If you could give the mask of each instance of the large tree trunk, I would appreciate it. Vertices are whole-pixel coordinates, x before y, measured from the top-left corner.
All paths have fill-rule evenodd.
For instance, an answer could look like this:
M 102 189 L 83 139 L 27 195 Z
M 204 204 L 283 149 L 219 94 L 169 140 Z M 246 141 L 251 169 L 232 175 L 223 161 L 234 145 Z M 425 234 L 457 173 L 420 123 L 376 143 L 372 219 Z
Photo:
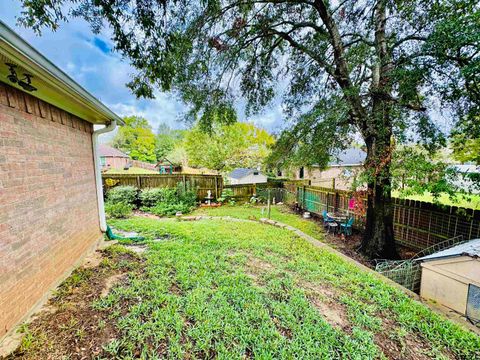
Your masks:
M 375 45 L 377 56 L 377 62 L 374 67 L 371 87 L 370 91 L 372 96 L 372 107 L 371 117 L 365 119 L 364 136 L 367 147 L 367 156 L 366 167 L 368 183 L 368 191 L 366 228 L 362 244 L 362 251 L 371 258 L 379 258 L 394 259 L 399 258 L 396 250 L 393 227 L 393 207 L 391 195 L 391 177 L 390 168 L 393 148 L 392 141 L 391 103 L 392 85 L 390 77 L 391 67 L 391 53 L 388 49 L 388 44 L 385 27 L 387 19 L 386 12 L 386 0 L 378 0 L 375 7 Z
M 362 252 L 370 258 L 396 259 L 399 258 L 396 249 L 393 228 L 393 205 L 391 195 L 391 177 L 390 173 L 391 151 L 391 145 L 385 141 L 381 141 L 380 144 L 374 139 L 370 138 L 366 140 L 367 146 L 367 172 L 369 173 L 368 180 L 366 226 L 362 244 Z

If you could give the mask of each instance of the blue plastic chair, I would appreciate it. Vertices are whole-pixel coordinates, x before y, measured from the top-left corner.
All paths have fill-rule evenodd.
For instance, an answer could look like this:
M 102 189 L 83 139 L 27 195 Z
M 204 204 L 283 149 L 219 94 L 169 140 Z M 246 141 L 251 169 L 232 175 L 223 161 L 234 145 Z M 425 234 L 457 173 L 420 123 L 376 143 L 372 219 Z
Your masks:
M 327 224 L 335 221 L 327 215 L 327 211 L 325 210 L 324 209 L 322 213 L 323 221 L 323 225 L 325 226 L 329 225 Z
M 340 224 L 340 232 L 345 234 L 346 236 L 351 235 L 352 235 L 352 226 L 355 218 L 351 217 L 346 221 L 348 222 Z

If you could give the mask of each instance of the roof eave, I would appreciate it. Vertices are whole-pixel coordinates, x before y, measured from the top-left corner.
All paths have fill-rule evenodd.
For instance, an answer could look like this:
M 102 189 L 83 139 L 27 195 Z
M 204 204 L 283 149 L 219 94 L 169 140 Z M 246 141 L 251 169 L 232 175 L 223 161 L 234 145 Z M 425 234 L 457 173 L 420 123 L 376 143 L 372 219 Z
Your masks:
M 89 122 L 96 124 L 106 124 L 114 120 L 120 125 L 124 124 L 123 120 L 106 106 L 71 78 L 64 72 L 29 44 L 4 23 L 0 19 L 0 50 L 7 57 L 12 59 L 17 64 L 36 77 L 47 83 L 56 91 L 60 92 L 65 96 L 65 100 L 60 103 L 53 103 L 53 105 L 80 117 Z M 86 111 L 90 116 L 83 114 L 78 114 L 73 105 L 85 107 Z M 49 102 L 48 98 L 43 97 L 37 93 L 30 93 L 30 94 L 43 100 Z M 23 91 L 23 89 L 9 82 L 9 85 L 14 86 Z

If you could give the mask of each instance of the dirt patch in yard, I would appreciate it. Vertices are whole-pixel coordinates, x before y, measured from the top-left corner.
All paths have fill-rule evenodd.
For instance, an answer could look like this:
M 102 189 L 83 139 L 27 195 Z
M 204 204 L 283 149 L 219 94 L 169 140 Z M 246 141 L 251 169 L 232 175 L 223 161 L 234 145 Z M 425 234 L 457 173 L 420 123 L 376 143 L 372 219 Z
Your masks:
M 315 307 L 328 323 L 334 327 L 345 330 L 351 327 L 346 315 L 346 309 L 337 299 L 335 291 L 326 286 L 315 284 L 303 280 L 298 282 L 298 285 L 304 290 L 307 297 L 311 304 Z M 275 269 L 275 267 L 270 263 L 256 257 L 249 256 L 246 266 L 246 274 L 253 279 L 257 284 L 261 284 L 261 280 L 262 275 Z
M 92 307 L 93 302 L 101 297 L 106 296 L 113 287 L 129 281 L 127 273 L 131 271 L 140 271 L 143 258 L 118 246 L 113 246 L 97 253 L 95 260 L 76 270 L 59 287 L 41 312 L 35 315 L 31 323 L 22 327 L 24 336 L 20 346 L 5 359 L 89 359 L 108 356 L 103 350 L 103 346 L 119 336 L 117 328 L 106 312 Z
M 429 343 L 422 339 L 418 334 L 410 333 L 399 335 L 399 330 L 397 325 L 389 318 L 386 315 L 383 321 L 383 325 L 384 331 L 381 331 L 375 334 L 375 342 L 386 356 L 388 359 L 401 360 L 405 359 L 414 360 L 426 360 L 432 358 L 432 349 Z M 454 359 L 456 357 L 452 354 L 443 354 L 448 358 Z
M 246 275 L 250 277 L 254 282 L 259 285 L 263 285 L 262 276 L 266 273 L 275 269 L 273 265 L 266 261 L 253 256 L 249 255 L 247 261 L 245 265 L 245 271 Z
M 328 285 L 322 284 L 316 284 L 303 280 L 299 281 L 299 285 L 305 292 L 310 302 L 322 315 L 329 324 L 336 328 L 349 332 L 351 325 L 347 317 L 347 312 L 345 306 L 338 300 L 338 296 L 335 290 L 331 289 Z

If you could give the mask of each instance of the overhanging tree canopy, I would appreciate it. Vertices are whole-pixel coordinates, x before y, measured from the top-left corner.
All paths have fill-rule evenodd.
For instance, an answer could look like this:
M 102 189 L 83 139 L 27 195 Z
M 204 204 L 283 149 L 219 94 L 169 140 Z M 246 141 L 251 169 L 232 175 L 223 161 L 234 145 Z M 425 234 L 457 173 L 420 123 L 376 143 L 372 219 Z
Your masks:
M 97 32 L 106 23 L 112 30 L 116 50 L 129 59 L 138 72 L 128 85 L 137 96 L 152 97 L 157 87 L 165 91 L 174 90 L 191 106 L 189 115 L 197 120 L 203 128 L 210 130 L 213 122 L 230 122 L 236 119 L 234 100 L 240 96 L 247 100 L 247 112 L 254 112 L 263 108 L 281 92 L 285 109 L 295 124 L 281 137 L 277 151 L 279 160 L 295 152 L 298 156 L 325 165 L 329 154 L 346 145 L 353 134 L 359 134 L 367 145 L 368 205 L 366 231 L 363 243 L 363 251 L 373 257 L 396 257 L 393 233 L 390 166 L 393 148 L 392 137 L 403 140 L 409 131 L 432 147 L 442 139 L 427 112 L 429 95 L 440 92 L 439 82 L 446 81 L 455 89 L 468 93 L 472 76 L 459 70 L 457 78 L 465 81 L 455 82 L 442 72 L 447 67 L 465 69 L 461 62 L 439 56 L 455 47 L 464 60 L 478 59 L 478 39 L 472 42 L 452 37 L 445 50 L 441 48 L 439 27 L 453 20 L 441 11 L 445 4 L 474 29 L 478 13 L 478 5 L 473 1 L 426 1 L 348 0 L 333 2 L 318 0 L 217 0 L 196 1 L 138 0 L 22 0 L 25 8 L 22 19 L 23 23 L 36 29 L 46 25 L 54 29 L 69 15 L 84 17 Z M 462 15 L 469 12 L 477 14 L 473 19 Z M 467 95 L 462 100 L 472 101 Z

